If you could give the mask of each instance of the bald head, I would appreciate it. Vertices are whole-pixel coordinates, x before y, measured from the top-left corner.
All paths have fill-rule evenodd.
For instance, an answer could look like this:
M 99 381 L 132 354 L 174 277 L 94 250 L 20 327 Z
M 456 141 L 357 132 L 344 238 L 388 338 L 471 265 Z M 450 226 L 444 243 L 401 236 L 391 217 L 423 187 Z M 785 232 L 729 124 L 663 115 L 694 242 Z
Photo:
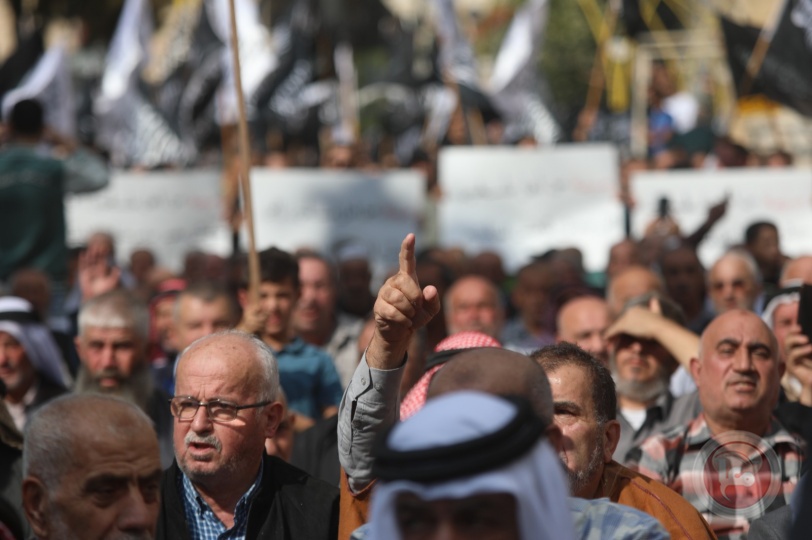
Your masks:
M 158 455 L 158 443 L 151 421 L 144 412 L 134 405 L 114 397 L 96 394 L 70 394 L 51 401 L 40 409 L 27 423 L 24 441 L 24 476 L 35 476 L 52 489 L 58 485 L 65 473 L 83 462 L 87 457 L 78 443 L 90 441 L 102 445 L 109 441 L 126 441 L 135 437 L 148 439 L 148 445 L 154 448 L 156 460 Z
M 781 275 L 780 285 L 785 288 L 794 282 L 799 280 L 804 283 L 808 283 L 812 284 L 812 256 L 808 255 L 798 257 L 786 263 Z
M 575 344 L 606 363 L 608 359 L 606 342 L 603 337 L 603 333 L 610 324 L 610 315 L 607 302 L 600 298 L 592 296 L 581 296 L 573 299 L 565 303 L 559 310 L 557 320 L 557 341 Z
M 614 317 L 620 314 L 626 302 L 635 297 L 651 292 L 657 292 L 664 293 L 664 287 L 660 278 L 653 272 L 647 268 L 642 266 L 632 266 L 620 272 L 611 280 L 607 289 L 607 300 L 610 311 Z
M 515 395 L 523 397 L 530 401 L 537 415 L 550 424 L 553 418 L 553 403 L 550 385 L 544 370 L 532 360 L 521 354 L 509 350 L 494 348 L 481 348 L 462 352 L 458 354 L 436 373 L 430 384 L 427 395 L 429 399 L 436 396 L 461 390 L 477 390 L 497 395 Z
M 232 383 L 250 388 L 261 400 L 276 401 L 281 393 L 277 363 L 272 351 L 259 339 L 251 335 L 235 330 L 226 330 L 200 338 L 187 347 L 181 354 L 177 363 L 177 380 L 186 382 L 187 371 L 194 371 L 202 365 L 211 372 L 224 371 Z M 193 382 L 199 385 L 199 380 Z
M 756 262 L 749 253 L 743 250 L 731 250 L 720 257 L 713 265 L 708 273 L 708 288 L 710 298 L 717 313 L 721 313 L 734 308 L 752 310 L 761 288 L 761 280 L 759 270 Z

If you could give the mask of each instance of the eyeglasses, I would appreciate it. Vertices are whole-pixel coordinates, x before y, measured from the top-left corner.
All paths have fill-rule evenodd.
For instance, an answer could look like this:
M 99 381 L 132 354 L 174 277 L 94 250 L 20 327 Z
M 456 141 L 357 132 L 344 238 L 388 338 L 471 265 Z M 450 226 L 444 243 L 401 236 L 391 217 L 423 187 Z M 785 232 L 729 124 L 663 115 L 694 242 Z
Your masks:
M 183 421 L 191 421 L 195 417 L 200 406 L 204 406 L 207 410 L 208 416 L 212 421 L 221 422 L 227 422 L 236 418 L 239 410 L 260 407 L 270 404 L 273 401 L 266 401 L 245 405 L 239 405 L 226 401 L 218 399 L 214 399 L 204 403 L 198 400 L 188 396 L 177 396 L 169 400 L 172 415 Z

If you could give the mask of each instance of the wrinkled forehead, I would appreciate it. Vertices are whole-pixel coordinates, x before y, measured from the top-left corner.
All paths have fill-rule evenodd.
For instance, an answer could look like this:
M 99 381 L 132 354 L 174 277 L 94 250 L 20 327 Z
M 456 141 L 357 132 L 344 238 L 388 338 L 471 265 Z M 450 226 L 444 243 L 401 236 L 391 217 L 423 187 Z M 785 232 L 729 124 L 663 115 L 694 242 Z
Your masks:
M 761 343 L 768 346 L 775 352 L 777 348 L 777 342 L 775 336 L 763 320 L 751 312 L 740 310 L 736 310 L 722 314 L 714 319 L 702 334 L 701 341 L 701 354 L 714 348 L 719 344 L 726 341 L 749 344 Z
M 178 363 L 177 372 L 177 386 L 192 389 L 197 387 L 216 383 L 224 388 L 239 389 L 256 386 L 261 378 L 259 362 L 254 351 L 248 344 L 241 340 L 230 336 L 217 336 L 202 339 L 191 345 L 183 354 Z
M 738 278 L 751 278 L 746 263 L 739 258 L 728 258 L 722 259 L 715 264 L 711 270 L 710 275 L 711 279 Z

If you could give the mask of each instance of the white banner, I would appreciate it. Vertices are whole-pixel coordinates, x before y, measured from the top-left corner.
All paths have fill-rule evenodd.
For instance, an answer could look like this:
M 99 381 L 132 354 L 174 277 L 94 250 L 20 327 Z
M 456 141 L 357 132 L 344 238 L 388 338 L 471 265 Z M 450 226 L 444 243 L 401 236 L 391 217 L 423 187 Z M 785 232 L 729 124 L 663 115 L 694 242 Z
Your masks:
M 129 254 L 136 248 L 148 248 L 155 254 L 158 265 L 177 271 L 182 270 L 184 257 L 187 252 L 198 249 L 225 256 L 230 254 L 230 232 L 222 217 L 220 189 L 220 173 L 215 170 L 196 170 L 141 173 L 129 172 L 113 172 L 110 184 L 106 189 L 94 193 L 68 196 L 66 200 L 66 218 L 68 229 L 68 241 L 70 245 L 83 244 L 92 233 L 100 231 L 111 233 L 116 240 L 117 256 L 121 264 L 128 263 Z
M 409 232 L 415 232 L 420 241 L 420 226 L 425 204 L 425 178 L 418 173 L 411 171 L 372 173 L 352 171 L 253 169 L 251 177 L 256 241 L 259 250 L 273 246 L 290 251 L 304 247 L 311 248 L 330 256 L 345 243 L 361 244 L 366 248 L 378 280 L 389 270 L 396 267 L 400 243 Z
M 669 199 L 671 213 L 683 234 L 691 234 L 704 222 L 709 208 L 729 196 L 729 201 L 726 214 L 713 228 L 700 246 L 699 257 L 707 269 L 729 247 L 744 243 L 745 228 L 752 223 L 764 220 L 774 222 L 778 227 L 782 251 L 789 256 L 812 253 L 812 169 L 758 169 L 744 168 L 707 171 L 640 172 L 632 176 L 631 183 L 632 194 L 636 202 L 632 223 L 634 236 L 641 237 L 647 225 L 657 218 L 659 200 L 664 197 Z
M 439 161 L 439 177 L 443 195 L 439 210 L 440 241 L 444 247 L 459 246 L 470 256 L 489 249 L 501 254 L 507 269 L 512 272 L 530 261 L 531 257 L 553 248 L 577 247 L 583 252 L 585 268 L 591 271 L 603 270 L 607 262 L 609 246 L 623 238 L 623 210 L 617 197 L 619 168 L 617 150 L 611 145 L 583 145 L 562 145 L 546 148 L 486 147 L 446 148 L 441 151 Z

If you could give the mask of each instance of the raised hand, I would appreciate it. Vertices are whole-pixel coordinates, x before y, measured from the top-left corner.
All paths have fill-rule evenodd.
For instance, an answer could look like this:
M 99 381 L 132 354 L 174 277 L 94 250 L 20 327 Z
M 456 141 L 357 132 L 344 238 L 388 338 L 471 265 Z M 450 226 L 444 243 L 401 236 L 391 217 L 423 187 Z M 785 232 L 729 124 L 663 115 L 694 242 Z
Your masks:
M 415 247 L 415 236 L 410 234 L 402 241 L 399 258 L 399 271 L 385 282 L 378 294 L 373 310 L 376 325 L 371 342 L 367 350 L 367 361 L 370 366 L 379 369 L 391 369 L 401 365 L 412 334 L 424 325 L 439 312 L 440 306 L 439 296 L 435 287 L 431 286 L 421 289 L 416 274 Z
M 802 389 L 799 397 L 799 402 L 807 406 L 812 406 L 812 346 L 808 337 L 802 333 L 801 327 L 796 324 L 791 327 L 784 340 L 784 345 L 786 356 L 787 371 L 798 380 L 801 384 Z
M 78 279 L 83 301 L 87 301 L 97 296 L 118 288 L 121 272 L 119 268 L 111 265 L 106 253 L 96 247 L 91 247 L 80 254 L 78 265 Z

